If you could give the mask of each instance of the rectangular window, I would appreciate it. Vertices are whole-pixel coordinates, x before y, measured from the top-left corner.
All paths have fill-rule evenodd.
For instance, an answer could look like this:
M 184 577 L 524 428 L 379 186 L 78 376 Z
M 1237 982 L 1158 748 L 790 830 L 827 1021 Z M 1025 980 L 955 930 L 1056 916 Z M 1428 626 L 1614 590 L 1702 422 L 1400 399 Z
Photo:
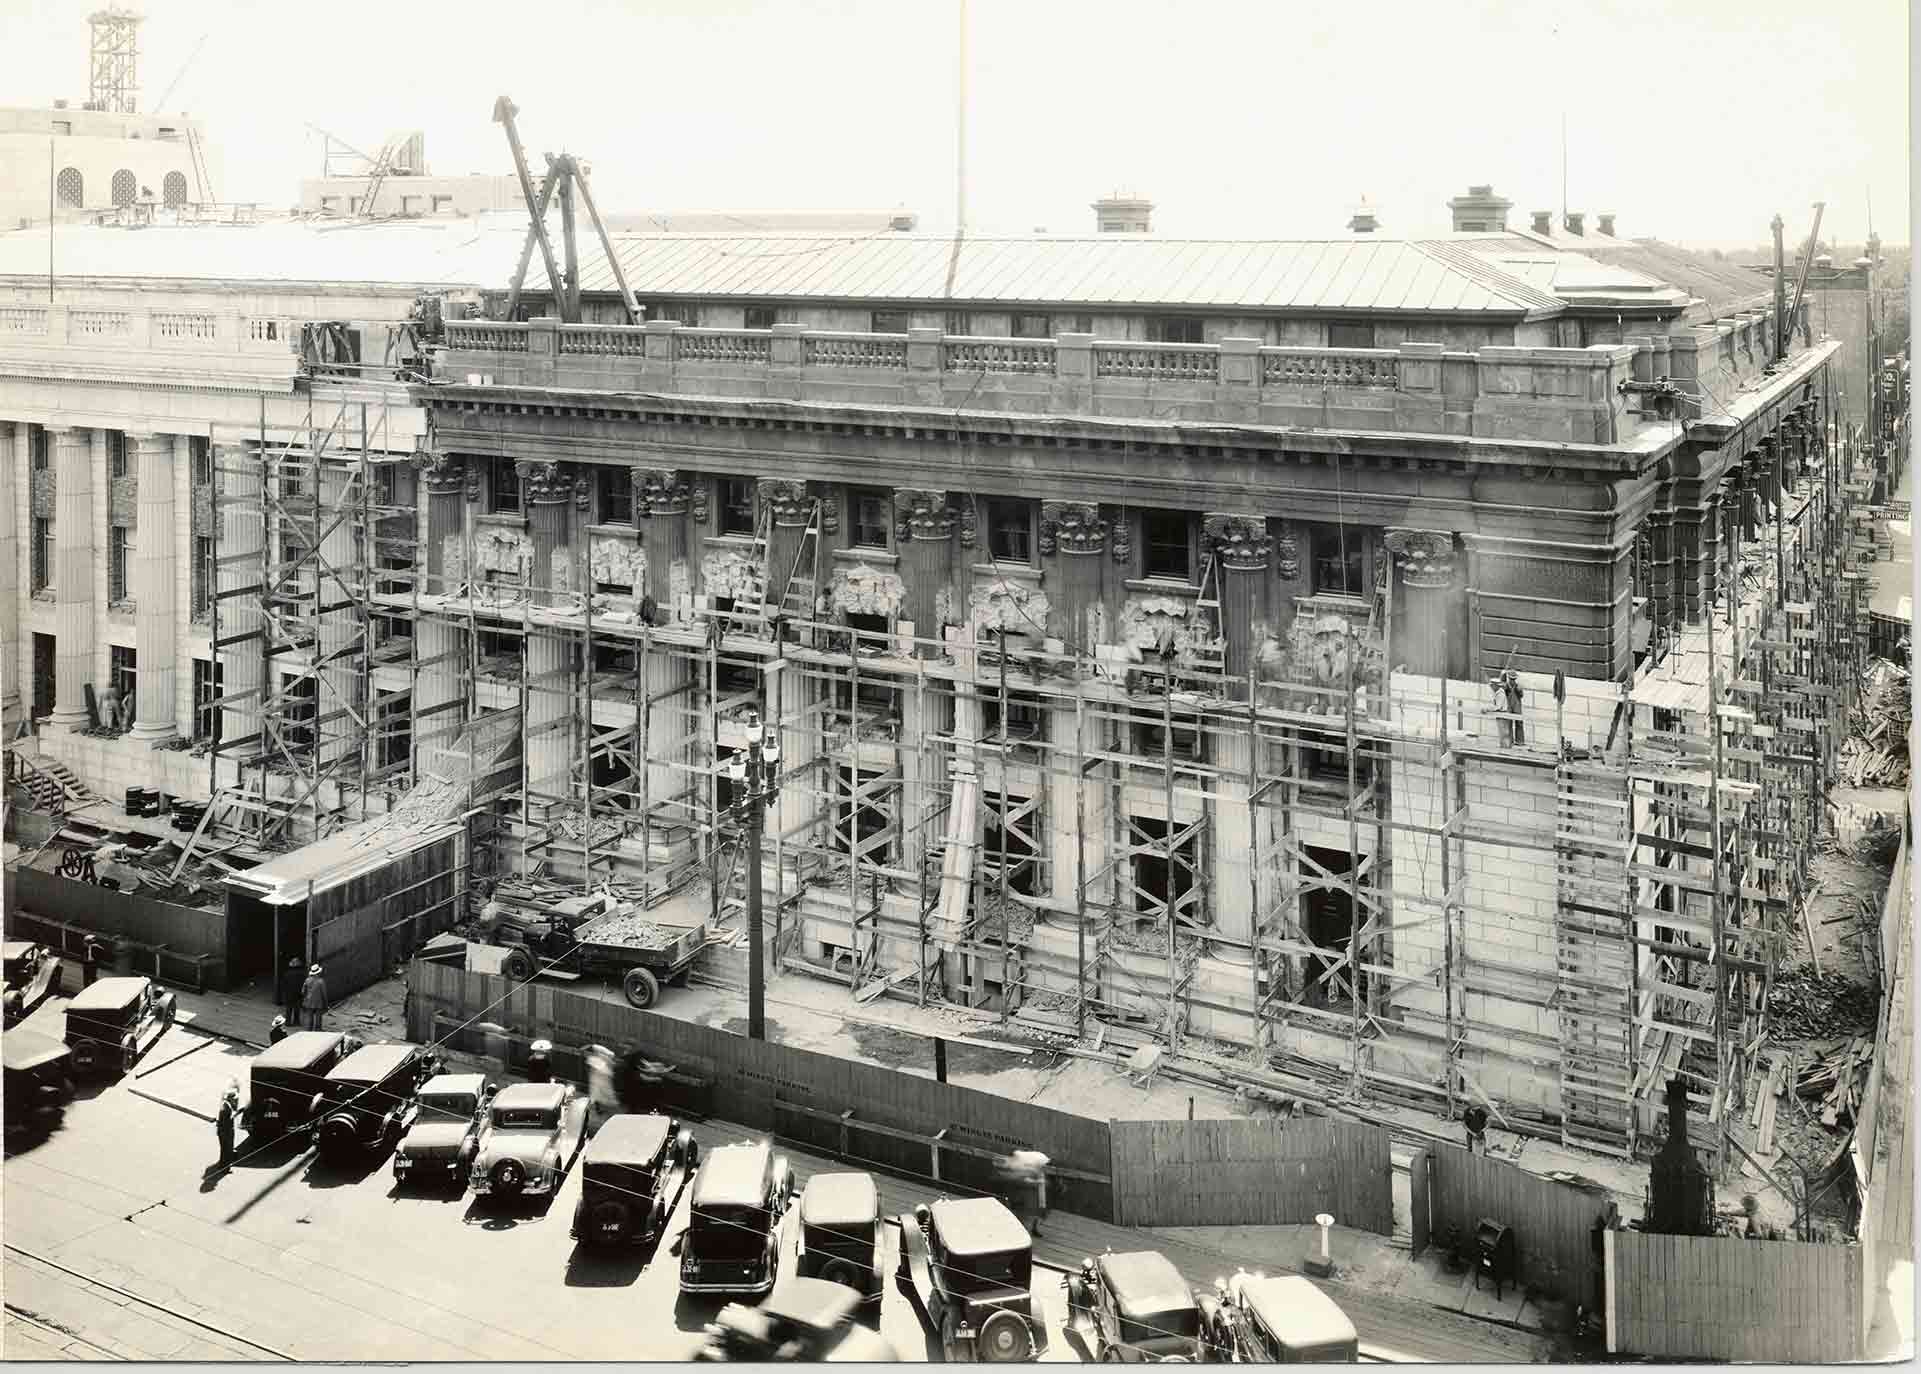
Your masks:
M 1149 341 L 1170 344 L 1200 344 L 1204 342 L 1204 327 L 1201 317 L 1181 316 L 1149 317 L 1148 324 Z
M 738 478 L 724 478 L 720 483 L 721 534 L 752 536 L 755 532 L 755 507 L 756 485 L 754 479 Z
M 71 136 L 72 130 L 72 124 L 70 120 L 54 120 L 52 124 L 52 131 L 57 136 Z
M 1057 333 L 1073 333 L 1090 334 L 1094 332 L 1093 317 L 1087 314 L 1057 315 L 1054 320 L 1054 328 Z
M 192 667 L 194 715 L 193 720 L 193 739 L 198 740 L 211 738 L 218 708 L 214 705 L 221 692 L 221 665 L 209 659 L 194 658 Z
M 412 714 L 411 693 L 400 693 L 381 704 L 379 721 L 378 767 L 385 768 L 405 765 L 410 760 L 412 737 Z
M 663 301 L 654 301 L 645 306 L 645 319 L 652 321 L 672 321 L 685 326 L 696 326 L 699 321 L 699 307 L 694 303 Z
M 985 500 L 989 550 L 995 560 L 1015 563 L 1031 563 L 1033 558 L 1033 502 L 1019 499 L 996 498 Z
M 110 602 L 125 601 L 128 596 L 128 580 L 130 549 L 129 531 L 123 526 L 116 525 L 109 528 L 108 567 L 108 598 Z
M 496 513 L 515 513 L 521 510 L 521 486 L 515 463 L 507 459 L 495 459 L 491 464 L 489 476 L 489 510 Z
M 448 193 L 441 195 L 432 195 L 431 200 L 431 207 L 434 214 L 452 210 L 454 197 Z
M 207 485 L 212 482 L 213 470 L 211 447 L 210 440 L 205 436 L 191 436 L 189 441 L 192 482 L 196 485 Z
M 403 195 L 400 199 L 400 214 L 405 215 L 414 215 L 419 213 L 419 208 L 422 197 L 414 195 Z
M 744 310 L 744 328 L 751 330 L 770 330 L 778 321 L 778 308 L 771 306 L 747 306 Z
M 321 196 L 320 201 L 320 207 L 323 212 L 335 212 L 339 207 L 339 196 Z
M 894 310 L 878 310 L 871 313 L 870 332 L 905 334 L 911 326 L 912 317 L 910 312 Z
M 1312 555 L 1313 594 L 1362 597 L 1366 590 L 1366 539 L 1364 531 L 1336 524 L 1314 524 L 1306 527 Z
M 1142 516 L 1143 575 L 1149 578 L 1166 578 L 1188 582 L 1192 580 L 1192 517 L 1185 513 L 1146 511 Z
M 137 653 L 134 647 L 115 645 L 110 647 L 110 687 L 123 702 L 130 708 L 135 698 L 137 679 Z M 132 711 L 126 710 L 122 714 L 129 717 Z
M 1357 349 L 1371 348 L 1375 345 L 1372 323 L 1330 322 L 1328 326 L 1328 346 L 1332 348 Z
M 283 735 L 288 747 L 298 750 L 312 748 L 315 739 L 314 722 L 318 713 L 318 678 L 310 675 L 303 677 L 293 674 L 282 674 L 282 695 Z
M 113 431 L 106 431 L 108 471 L 109 480 L 119 480 L 128 477 L 127 437 L 123 432 Z
M 191 618 L 198 619 L 207 616 L 211 606 L 213 579 L 213 540 L 209 537 L 202 536 L 193 538 L 192 584 L 191 589 Z
M 891 493 L 884 489 L 854 488 L 849 493 L 849 523 L 851 546 L 858 548 L 886 549 L 890 547 L 892 504 Z
M 1011 337 L 1019 339 L 1045 339 L 1051 337 L 1049 316 L 1045 314 L 1027 313 L 1015 313 L 1012 318 Z
M 49 589 L 51 585 L 51 570 L 53 563 L 53 535 L 51 518 L 37 517 L 32 520 L 31 545 L 31 572 L 32 590 L 37 592 Z
M 30 469 L 34 471 L 46 471 L 49 466 L 49 446 L 48 433 L 43 426 L 35 424 L 28 427 L 28 441 L 30 464 Z
M 633 468 L 624 466 L 601 466 L 597 468 L 598 514 L 601 523 L 620 524 L 634 524 L 635 518 Z
M 950 336 L 967 336 L 973 334 L 971 313 L 958 311 L 951 311 L 945 313 L 944 332 Z

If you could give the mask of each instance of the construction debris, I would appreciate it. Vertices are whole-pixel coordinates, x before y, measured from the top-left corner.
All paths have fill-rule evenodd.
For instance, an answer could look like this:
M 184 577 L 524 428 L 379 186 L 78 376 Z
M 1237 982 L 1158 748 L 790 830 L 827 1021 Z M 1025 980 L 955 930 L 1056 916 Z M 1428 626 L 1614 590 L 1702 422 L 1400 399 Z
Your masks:
M 1907 669 L 1887 660 L 1875 659 L 1863 673 L 1861 698 L 1852 723 L 1852 731 L 1837 753 L 1841 779 L 1855 787 L 1872 786 L 1905 787 L 1911 768 L 1907 742 L 1912 719 L 1911 674 Z
M 1771 1033 L 1778 1038 L 1824 1038 L 1858 1034 L 1874 1026 L 1879 1002 L 1875 991 L 1835 974 L 1823 974 L 1811 969 L 1796 969 L 1777 975 L 1769 995 L 1768 1010 Z
M 1819 1113 L 1822 1124 L 1831 1127 L 1845 1125 L 1851 1128 L 1872 1063 L 1874 1043 L 1869 1036 L 1857 1036 L 1835 1051 L 1818 1058 L 1801 1068 L 1796 1077 L 1794 1094 L 1803 1099 L 1820 1099 Z

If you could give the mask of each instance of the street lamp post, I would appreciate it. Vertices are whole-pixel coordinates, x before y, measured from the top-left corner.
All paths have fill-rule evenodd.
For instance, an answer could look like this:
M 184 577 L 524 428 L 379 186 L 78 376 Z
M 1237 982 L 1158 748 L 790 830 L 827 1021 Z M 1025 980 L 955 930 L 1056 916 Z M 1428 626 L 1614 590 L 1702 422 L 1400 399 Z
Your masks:
M 778 727 L 772 722 L 763 723 L 759 712 L 752 712 L 747 723 L 749 742 L 745 760 L 737 755 L 727 766 L 734 795 L 724 816 L 747 851 L 746 880 L 746 916 L 749 934 L 749 995 L 748 1038 L 765 1040 L 765 979 L 762 902 L 762 842 L 765 812 L 778 797 L 780 748 Z

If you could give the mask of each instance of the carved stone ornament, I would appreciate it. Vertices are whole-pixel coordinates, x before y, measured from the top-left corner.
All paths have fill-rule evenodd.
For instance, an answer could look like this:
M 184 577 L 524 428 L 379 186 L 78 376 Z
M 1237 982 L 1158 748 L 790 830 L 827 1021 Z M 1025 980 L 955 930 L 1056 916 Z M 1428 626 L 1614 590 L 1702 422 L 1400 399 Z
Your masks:
M 521 577 L 524 565 L 530 565 L 533 557 L 533 543 L 525 533 L 489 526 L 476 530 L 474 537 L 474 562 L 476 575 L 491 571 Z
M 1386 533 L 1382 544 L 1402 564 L 1406 585 L 1411 588 L 1444 589 L 1451 586 L 1454 569 L 1453 534 L 1441 531 L 1395 529 Z
M 1157 594 L 1129 596 L 1122 606 L 1119 624 L 1119 643 L 1142 653 L 1144 657 L 1156 655 L 1163 644 L 1171 644 L 1178 660 L 1185 661 L 1198 652 L 1220 644 L 1205 616 L 1199 613 L 1195 602 L 1187 598 Z
M 1004 635 L 1043 637 L 1049 606 L 1048 599 L 1037 587 L 1010 579 L 994 578 L 973 585 L 969 595 L 967 625 L 977 638 L 985 631 L 999 631 Z
M 696 524 L 705 525 L 709 522 L 710 509 L 709 505 L 710 485 L 706 478 L 697 478 L 690 484 L 692 517 Z
M 897 489 L 894 493 L 897 533 L 900 538 L 928 541 L 938 541 L 950 538 L 954 532 L 956 520 L 955 513 L 947 504 L 946 491 L 926 489 Z
M 822 534 L 828 536 L 838 535 L 843 501 L 841 488 L 833 484 L 825 484 L 820 487 L 821 530 Z
M 471 503 L 478 503 L 483 497 L 483 476 L 480 463 L 467 465 L 466 478 L 466 500 Z
M 970 549 L 976 547 L 978 540 L 978 514 L 976 502 L 971 495 L 962 500 L 960 512 L 960 543 L 963 548 Z
M 1042 503 L 1039 533 L 1039 550 L 1044 557 L 1057 553 L 1068 555 L 1094 555 L 1102 551 L 1108 529 L 1107 522 L 1101 519 L 1099 506 L 1092 503 L 1050 501 Z
M 762 478 L 758 482 L 758 493 L 761 503 L 771 509 L 773 524 L 778 527 L 801 528 L 808 524 L 812 511 L 812 499 L 804 482 Z
M 1203 518 L 1204 538 L 1217 557 L 1223 569 L 1233 572 L 1258 572 L 1267 569 L 1271 544 L 1264 517 L 1231 513 L 1209 512 Z
M 905 596 L 904 582 L 899 576 L 889 571 L 864 564 L 841 569 L 832 583 L 830 604 L 833 610 L 843 614 L 876 615 L 892 619 L 897 616 Z
M 710 598 L 725 597 L 756 602 L 761 598 L 764 585 L 760 563 L 746 552 L 735 549 L 720 549 L 706 555 L 701 564 L 702 591 Z
M 605 583 L 632 587 L 637 595 L 646 589 L 647 559 L 645 550 L 630 540 L 607 536 L 596 536 L 590 540 L 588 551 L 591 577 L 596 584 Z
M 585 513 L 590 511 L 592 504 L 594 484 L 586 470 L 580 470 L 574 478 L 573 491 L 575 506 L 578 512 Z
M 1276 572 L 1280 578 L 1292 581 L 1300 576 L 1299 546 L 1294 526 L 1290 523 L 1283 526 L 1281 534 L 1275 543 Z
M 431 496 L 459 495 L 468 478 L 464 464 L 457 458 L 443 454 L 423 454 L 415 456 L 415 464 L 426 492 Z
M 528 502 L 538 504 L 555 504 L 565 502 L 573 496 L 573 482 L 561 464 L 554 462 L 523 462 L 516 463 L 516 471 Z
M 675 469 L 636 468 L 635 484 L 639 492 L 637 511 L 641 517 L 669 517 L 686 514 L 690 504 L 690 490 L 682 472 Z
M 1113 525 L 1111 531 L 1111 541 L 1113 558 L 1116 563 L 1123 566 L 1131 565 L 1132 553 L 1129 520 L 1123 519 Z

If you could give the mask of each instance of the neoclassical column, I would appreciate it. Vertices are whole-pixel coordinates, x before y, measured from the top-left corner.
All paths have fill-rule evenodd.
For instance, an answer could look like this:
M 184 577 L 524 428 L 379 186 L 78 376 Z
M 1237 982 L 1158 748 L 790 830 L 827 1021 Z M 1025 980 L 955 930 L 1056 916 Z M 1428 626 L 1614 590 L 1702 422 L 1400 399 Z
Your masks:
M 422 597 L 447 595 L 466 578 L 465 536 L 464 465 L 457 459 L 437 455 L 419 465 L 425 532 L 425 579 L 419 588 Z M 413 709 L 419 718 L 434 712 L 435 719 L 425 724 L 424 734 L 437 738 L 452 735 L 459 722 L 439 719 L 458 693 L 459 663 L 464 648 L 462 627 L 443 615 L 426 615 L 415 628 L 419 639 L 419 671 L 413 690 Z
M 958 599 L 953 587 L 953 537 L 958 520 L 944 490 L 900 489 L 894 492 L 900 565 L 905 592 L 902 618 L 912 622 L 923 656 L 934 655 L 942 638 L 943 600 L 947 601 L 949 616 Z
M 356 627 L 350 587 L 354 562 L 359 555 L 353 517 L 346 512 L 350 501 L 358 504 L 359 496 L 351 496 L 353 475 L 347 468 L 322 466 L 320 473 L 321 499 L 319 559 L 314 572 L 319 584 L 317 606 L 338 608 L 322 611 L 317 629 L 317 649 L 325 665 L 320 671 L 317 716 L 333 718 L 317 728 L 318 759 L 323 765 L 353 754 L 356 737 L 365 748 L 364 735 L 357 735 L 350 712 L 364 717 L 364 702 L 370 698 L 352 650 Z
M 56 604 L 56 689 L 52 723 L 74 731 L 88 725 L 85 686 L 92 681 L 95 638 L 94 518 L 95 514 L 91 430 L 59 427 L 48 431 L 55 474 L 54 585 Z
M 1717 483 L 1715 488 L 1704 497 L 1702 511 L 1699 577 L 1700 602 L 1690 608 L 1690 618 L 1705 621 L 1707 609 L 1714 605 L 1719 585 L 1719 570 L 1723 523 L 1726 519 L 1728 504 L 1724 497 L 1725 483 Z
M 260 557 L 265 543 L 264 459 L 244 445 L 217 445 L 214 453 L 216 497 L 214 519 L 221 521 L 216 548 L 216 591 L 223 594 L 245 591 L 245 595 L 221 595 L 214 609 L 214 622 L 224 647 L 216 646 L 223 698 L 243 698 L 221 708 L 221 739 L 229 743 L 260 735 L 262 727 L 262 695 L 265 659 L 263 641 L 258 637 L 264 621 L 260 600 Z M 258 742 L 244 752 L 258 753 Z
M 1062 640 L 1070 650 L 1091 656 L 1100 639 L 1095 622 L 1099 618 L 1089 614 L 1102 605 L 1103 556 L 1108 546 L 1109 528 L 1097 504 L 1088 502 L 1048 501 L 1041 505 L 1038 543 L 1048 595 L 1045 625 L 1049 636 Z
M 569 636 L 533 626 L 526 645 L 527 713 L 525 740 L 529 803 L 557 801 L 571 796 L 573 694 L 568 666 Z M 567 543 L 568 512 L 575 495 L 573 475 L 558 463 L 519 463 L 518 468 L 527 515 L 532 554 L 533 606 L 538 609 L 566 604 L 559 594 L 572 589 L 576 580 Z
M 128 434 L 128 441 L 134 445 L 138 476 L 136 552 L 133 587 L 136 604 L 136 648 L 138 668 L 133 736 L 150 741 L 172 737 L 176 732 L 177 649 L 176 598 L 176 556 L 184 536 L 176 517 L 173 435 Z
M 1403 639 L 1393 656 L 1415 674 L 1439 677 L 1447 673 L 1447 648 L 1443 629 L 1450 617 L 1455 565 L 1454 537 L 1450 532 L 1418 529 L 1389 529 L 1382 542 L 1402 571 L 1402 586 L 1407 598 L 1405 618 L 1398 620 Z
M 642 539 L 647 553 L 645 594 L 654 597 L 661 620 L 672 622 L 681 599 L 691 594 L 693 571 L 691 526 L 697 514 L 704 518 L 705 509 L 694 511 L 696 493 L 705 491 L 704 479 L 679 469 L 645 468 L 636 471 L 637 513 L 643 524 Z M 647 700 L 636 705 L 645 715 L 643 738 L 647 763 L 647 794 L 649 811 L 686 788 L 688 775 L 675 765 L 685 761 L 690 729 L 690 693 L 686 690 L 691 670 L 686 654 L 666 651 L 655 643 L 643 662 L 643 679 Z
M 1676 623 L 1675 527 L 1674 514 L 1671 510 L 1654 510 L 1645 515 L 1643 532 L 1647 542 L 1647 584 L 1640 592 L 1648 598 L 1647 613 L 1651 627 L 1668 628 Z
M 1209 512 L 1203 518 L 1203 538 L 1215 556 L 1220 576 L 1221 630 L 1226 643 L 1225 666 L 1227 674 L 1245 679 L 1260 650 L 1262 637 L 1269 631 L 1267 588 L 1272 543 L 1264 515 L 1229 512 Z M 1245 688 L 1232 688 L 1237 699 L 1245 699 Z
M 758 483 L 759 500 L 770 510 L 770 528 L 764 572 L 765 603 L 775 608 L 782 605 L 813 508 L 813 500 L 804 482 L 762 478 Z M 810 619 L 813 613 L 811 606 L 806 613 Z
M 679 599 L 691 593 L 692 581 L 690 514 L 693 492 L 688 473 L 675 469 L 640 468 L 636 470 L 637 514 L 643 524 L 642 538 L 646 549 L 647 584 L 642 594 L 653 597 L 664 620 L 673 618 Z
M 19 621 L 19 540 L 16 522 L 21 488 L 28 480 L 26 425 L 0 421 L 0 723 L 10 728 L 21 716 L 20 677 L 19 667 L 24 653 Z

